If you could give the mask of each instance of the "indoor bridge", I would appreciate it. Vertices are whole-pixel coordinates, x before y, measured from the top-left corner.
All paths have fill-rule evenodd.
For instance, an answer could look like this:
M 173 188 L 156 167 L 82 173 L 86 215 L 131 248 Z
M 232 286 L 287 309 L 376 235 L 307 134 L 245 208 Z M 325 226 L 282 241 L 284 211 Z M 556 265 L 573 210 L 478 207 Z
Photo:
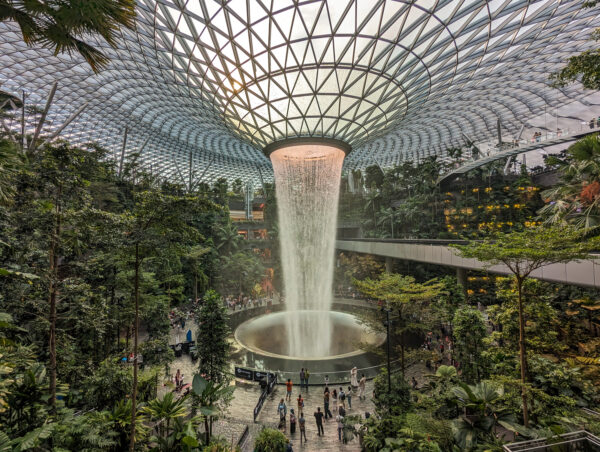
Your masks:
M 455 244 L 466 244 L 466 241 L 425 239 L 420 240 L 404 239 L 337 239 L 336 248 L 341 251 L 349 251 L 386 257 L 386 269 L 390 270 L 393 259 L 407 260 L 457 268 L 458 279 L 464 281 L 467 270 L 486 270 L 484 264 L 475 259 L 462 258 L 450 245 Z M 593 258 L 583 261 L 576 261 L 545 266 L 532 273 L 531 276 L 545 281 L 589 287 L 600 287 L 600 261 L 595 263 Z M 509 276 L 510 271 L 503 265 L 496 265 L 486 269 L 490 272 Z

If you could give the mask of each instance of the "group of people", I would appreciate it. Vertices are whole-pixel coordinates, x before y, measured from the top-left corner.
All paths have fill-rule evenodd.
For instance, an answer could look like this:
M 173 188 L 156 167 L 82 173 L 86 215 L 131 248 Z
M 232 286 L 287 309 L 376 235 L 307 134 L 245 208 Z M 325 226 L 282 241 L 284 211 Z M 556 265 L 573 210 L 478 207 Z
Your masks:
M 245 296 L 243 293 L 235 297 L 231 295 L 225 297 L 224 302 L 225 307 L 235 311 L 236 310 L 241 310 L 265 305 L 269 306 L 273 304 L 273 300 L 272 297 L 258 297 L 254 298 L 250 296 Z
M 346 411 L 352 409 L 352 397 L 357 392 L 360 401 L 365 399 L 366 376 L 363 374 L 359 382 L 357 378 L 358 369 L 354 367 L 351 371 L 351 385 L 347 386 L 347 391 L 341 386 L 337 389 L 329 390 L 329 377 L 325 375 L 325 384 L 323 394 L 323 410 L 318 406 L 313 414 L 316 423 L 318 436 L 324 436 L 324 422 L 335 417 L 339 441 L 343 441 L 343 423 Z M 297 425 L 300 433 L 300 444 L 307 441 L 306 433 L 305 402 L 301 392 L 296 399 L 297 411 L 290 407 L 289 414 L 290 434 L 295 434 Z M 288 407 L 286 402 L 292 404 L 293 382 L 289 378 L 286 383 L 286 397 L 281 399 L 277 409 L 279 417 L 279 428 L 286 430 Z M 300 373 L 300 387 L 308 389 L 309 371 L 303 368 Z

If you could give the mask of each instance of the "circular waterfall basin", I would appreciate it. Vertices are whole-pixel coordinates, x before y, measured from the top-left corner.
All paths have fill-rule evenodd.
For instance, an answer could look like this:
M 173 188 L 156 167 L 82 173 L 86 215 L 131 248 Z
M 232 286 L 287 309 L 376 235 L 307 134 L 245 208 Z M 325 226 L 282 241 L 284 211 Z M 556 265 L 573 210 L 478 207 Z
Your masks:
M 324 360 L 335 360 L 364 354 L 366 352 L 360 347 L 371 346 L 379 346 L 385 342 L 385 335 L 374 332 L 364 325 L 352 314 L 334 311 L 327 312 L 306 310 L 293 312 L 283 311 L 259 316 L 246 321 L 235 330 L 235 339 L 245 349 L 262 356 L 287 360 L 319 361 Z M 290 356 L 288 352 L 289 348 L 287 329 L 288 316 L 302 316 L 304 321 L 311 321 L 322 320 L 324 316 L 328 316 L 332 326 L 332 338 L 329 352 L 324 356 Z M 301 339 L 306 346 L 301 348 L 311 349 L 310 341 L 319 341 L 323 339 L 317 333 Z

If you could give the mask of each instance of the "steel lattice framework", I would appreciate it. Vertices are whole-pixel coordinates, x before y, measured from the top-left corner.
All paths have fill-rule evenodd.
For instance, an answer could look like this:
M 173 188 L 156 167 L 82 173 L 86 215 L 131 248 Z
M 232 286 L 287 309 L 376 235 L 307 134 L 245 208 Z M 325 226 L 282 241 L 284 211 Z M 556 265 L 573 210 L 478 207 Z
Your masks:
M 548 86 L 548 74 L 561 67 L 570 55 L 591 48 L 590 35 L 599 18 L 596 8 L 582 8 L 582 1 L 529 0 L 426 0 L 406 1 L 384 0 L 138 0 L 137 31 L 123 31 L 117 50 L 98 43 L 111 57 L 110 67 L 95 76 L 81 59 L 25 47 L 15 24 L 0 23 L 0 89 L 17 95 L 25 89 L 30 103 L 42 105 L 53 82 L 58 80 L 58 90 L 48 116 L 46 131 L 50 132 L 86 102 L 83 112 L 61 134 L 75 143 L 94 141 L 111 150 L 116 159 L 140 153 L 139 160 L 169 179 L 180 180 L 191 167 L 197 177 L 210 180 L 219 176 L 264 182 L 272 177 L 271 165 L 261 150 L 274 141 L 300 136 L 329 137 L 348 142 L 354 149 L 345 162 L 347 167 L 363 167 L 376 162 L 383 166 L 436 154 L 443 158 L 447 148 L 464 145 L 464 134 L 475 140 L 484 140 L 495 134 L 497 117 L 506 131 L 513 133 L 549 106 L 565 105 L 583 98 L 584 93 L 575 85 L 559 91 Z M 27 116 L 33 124 L 35 112 Z

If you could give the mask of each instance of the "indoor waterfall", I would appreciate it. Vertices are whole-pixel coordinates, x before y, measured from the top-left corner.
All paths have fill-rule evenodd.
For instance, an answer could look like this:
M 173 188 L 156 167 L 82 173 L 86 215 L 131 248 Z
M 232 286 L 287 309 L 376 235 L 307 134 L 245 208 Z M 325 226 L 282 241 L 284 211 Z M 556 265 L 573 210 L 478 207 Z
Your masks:
M 289 356 L 303 358 L 327 356 L 330 350 L 332 327 L 330 316 L 331 305 L 337 216 L 340 179 L 345 153 L 337 147 L 316 143 L 310 144 L 292 145 L 278 149 L 270 154 L 274 169 L 279 220 L 279 231 L 287 316 L 287 330 L 289 349 Z

